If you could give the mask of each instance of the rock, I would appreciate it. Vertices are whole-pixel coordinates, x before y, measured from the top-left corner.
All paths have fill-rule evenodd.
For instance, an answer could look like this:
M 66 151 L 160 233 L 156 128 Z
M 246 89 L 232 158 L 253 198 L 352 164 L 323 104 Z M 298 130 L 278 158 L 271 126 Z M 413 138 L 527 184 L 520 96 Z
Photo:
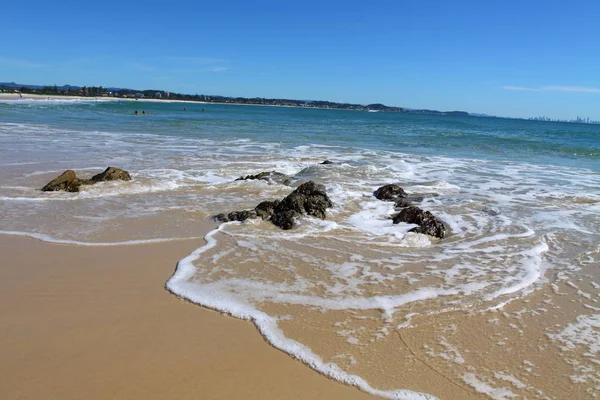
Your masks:
M 331 207 L 331 202 L 328 198 L 321 196 L 310 196 L 305 199 L 304 208 L 307 214 L 321 219 L 326 219 L 326 208 Z
M 262 172 L 258 174 L 254 175 L 249 175 L 240 177 L 235 181 L 244 180 L 263 180 L 277 183 L 289 186 L 291 183 L 291 179 L 287 175 L 274 171 L 269 172 Z
M 264 201 L 257 205 L 254 210 L 250 210 L 235 212 L 227 214 L 220 214 L 214 217 L 218 221 L 224 222 L 233 221 L 241 221 L 259 216 L 264 220 L 270 219 L 273 224 L 285 230 L 291 229 L 296 226 L 296 217 L 302 214 L 306 214 L 324 219 L 326 216 L 326 208 L 332 207 L 332 203 L 326 193 L 325 187 L 312 181 L 308 181 L 298 187 L 290 194 L 280 201 Z
M 327 195 L 326 190 L 324 185 L 315 183 L 314 181 L 308 181 L 297 187 L 295 191 L 293 192 L 303 194 L 307 196 L 319 196 L 323 197 L 326 201 L 328 205 L 328 207 L 332 207 L 333 205 L 331 201 Z
M 447 228 L 443 221 L 436 217 L 428 211 L 424 211 L 418 207 L 414 206 L 410 206 L 405 208 L 397 215 L 393 219 L 393 223 L 396 224 L 403 222 L 420 225 L 412 229 L 409 232 L 421 233 L 440 238 L 445 237 Z
M 326 160 L 320 163 L 322 165 L 328 165 L 333 164 L 335 163 L 329 160 Z
M 115 167 L 109 167 L 103 172 L 94 176 L 89 180 L 81 179 L 77 178 L 75 172 L 71 170 L 68 170 L 50 182 L 41 189 L 43 191 L 59 191 L 61 190 L 71 192 L 78 192 L 81 185 L 91 185 L 102 181 L 123 180 L 132 180 L 128 172 Z
M 389 184 L 383 186 L 379 188 L 373 193 L 376 198 L 380 200 L 393 200 L 400 197 L 406 197 L 406 193 L 399 185 L 393 184 Z
M 410 206 L 403 209 L 394 219 L 395 224 L 402 222 L 411 223 L 421 225 L 425 219 L 434 218 L 432 214 L 428 211 L 424 211 L 418 207 L 414 206 Z
M 445 237 L 447 228 L 443 222 L 437 218 L 427 220 L 423 225 L 411 229 L 409 232 L 412 232 L 424 234 L 440 238 L 441 239 Z
M 305 212 L 305 204 L 307 200 L 307 196 L 304 195 L 295 191 L 289 195 L 282 200 L 275 209 L 274 212 L 276 214 L 284 211 L 293 210 L 301 214 Z
M 413 203 L 409 200 L 405 198 L 400 198 L 396 200 L 394 204 L 394 208 L 397 209 L 408 207 L 413 205 Z
M 275 210 L 275 214 L 285 211 L 292 210 L 298 213 L 303 214 L 303 213 L 323 219 L 326 217 L 326 208 L 331 207 L 333 205 L 326 193 L 325 187 L 312 181 L 308 181 L 300 186 L 293 192 L 281 201 Z
M 411 206 L 413 205 L 413 202 L 422 202 L 424 198 L 420 196 L 407 196 L 409 197 L 399 198 L 395 200 L 394 207 L 395 209 L 399 209 Z
M 128 172 L 118 168 L 112 167 L 108 167 L 106 170 L 99 174 L 93 176 L 91 179 L 92 182 L 95 183 L 106 181 L 121 180 L 127 181 L 131 180 L 131 176 Z
M 216 215 L 212 218 L 217 222 L 229 222 L 229 220 L 227 216 L 227 214 L 222 213 L 220 214 Z
M 293 210 L 287 210 L 274 214 L 271 218 L 271 222 L 275 225 L 285 230 L 289 230 L 296 226 L 295 217 L 299 214 Z
M 275 208 L 279 205 L 280 201 L 279 200 L 276 200 L 272 201 L 264 201 L 258 204 L 254 209 L 258 216 L 262 218 L 262 220 L 268 220 L 274 214 L 275 210 Z
M 67 170 L 62 174 L 48 183 L 40 190 L 45 191 L 60 191 L 75 192 L 79 192 L 79 186 L 88 182 L 84 181 L 77 178 L 75 172 L 72 170 Z
M 244 221 L 248 219 L 255 218 L 257 217 L 257 213 L 253 210 L 245 210 L 241 211 L 235 211 L 228 214 L 219 214 L 214 217 L 214 219 L 220 222 L 240 221 Z

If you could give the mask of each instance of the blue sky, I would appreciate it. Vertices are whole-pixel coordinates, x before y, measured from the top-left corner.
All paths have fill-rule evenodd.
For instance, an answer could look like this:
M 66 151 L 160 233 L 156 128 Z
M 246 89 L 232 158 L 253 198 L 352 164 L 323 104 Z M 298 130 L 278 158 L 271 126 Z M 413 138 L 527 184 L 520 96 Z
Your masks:
M 600 1 L 512 1 L 400 1 L 263 1 L 256 3 L 245 1 L 204 2 L 200 1 L 40 1 L 6 1 L 1 7 L 4 18 L 0 26 L 0 81 L 39 84 L 67 84 L 159 89 L 187 93 L 325 100 L 366 104 L 378 102 L 402 107 L 459 110 L 505 116 L 549 116 L 563 118 L 582 116 L 600 120 Z

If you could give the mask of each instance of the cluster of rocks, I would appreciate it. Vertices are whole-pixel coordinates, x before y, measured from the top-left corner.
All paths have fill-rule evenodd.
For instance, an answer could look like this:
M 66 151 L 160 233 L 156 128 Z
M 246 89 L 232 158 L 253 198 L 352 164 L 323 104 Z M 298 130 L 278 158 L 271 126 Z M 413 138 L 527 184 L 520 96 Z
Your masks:
M 79 192 L 81 185 L 92 185 L 100 182 L 118 180 L 128 181 L 132 179 L 128 172 L 118 168 L 113 167 L 109 167 L 104 171 L 94 176 L 90 179 L 83 179 L 77 178 L 75 172 L 72 170 L 68 170 L 44 186 L 41 190 L 44 191 L 56 191 Z
M 373 194 L 378 199 L 386 201 L 394 201 L 394 206 L 396 210 L 402 210 L 392 217 L 394 225 L 402 222 L 415 224 L 419 225 L 408 232 L 413 232 L 420 233 L 440 238 L 445 238 L 448 229 L 447 225 L 440 219 L 429 212 L 425 211 L 418 207 L 413 205 L 413 202 L 419 202 L 424 199 L 421 197 L 414 197 L 408 196 L 404 190 L 399 185 L 393 184 L 388 184 L 377 189 Z
M 281 184 L 288 186 L 291 184 L 291 178 L 284 174 L 279 172 L 273 171 L 268 172 L 262 172 L 258 174 L 254 175 L 248 175 L 240 177 L 235 181 L 246 180 L 264 180 L 269 182 L 273 182 Z
M 235 211 L 228 214 L 220 214 L 214 217 L 219 222 L 238 221 L 243 221 L 252 218 L 260 218 L 264 220 L 269 220 L 275 225 L 285 230 L 292 229 L 296 224 L 296 218 L 300 215 L 304 214 L 316 217 L 322 219 L 326 219 L 326 209 L 332 207 L 333 205 L 327 194 L 324 186 L 313 181 L 309 181 L 300 185 L 290 194 L 281 200 L 265 201 L 260 203 L 252 210 Z

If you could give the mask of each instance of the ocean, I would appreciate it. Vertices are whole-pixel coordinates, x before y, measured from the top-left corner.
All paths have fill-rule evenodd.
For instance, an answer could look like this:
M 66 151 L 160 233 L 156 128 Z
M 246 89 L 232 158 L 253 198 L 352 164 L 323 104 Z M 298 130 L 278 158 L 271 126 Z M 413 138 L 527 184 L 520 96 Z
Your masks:
M 56 100 L 0 101 L 0 233 L 28 236 L 45 241 L 85 246 L 118 245 L 196 238 L 198 250 L 182 255 L 174 276 L 164 278 L 170 291 L 197 304 L 252 321 L 268 342 L 323 374 L 384 398 L 427 399 L 434 397 L 403 385 L 425 368 L 481 396 L 497 399 L 526 398 L 598 398 L 600 389 L 600 125 L 557 123 L 482 117 L 439 116 L 341 110 L 161 102 Z M 294 229 L 284 231 L 261 219 L 215 224 L 208 236 L 202 227 L 217 214 L 253 208 L 262 201 L 282 198 L 308 179 L 323 184 L 334 205 L 323 220 L 303 215 Z M 379 186 L 396 182 L 410 195 L 418 197 L 416 205 L 442 219 L 450 229 L 446 238 L 439 239 L 409 231 L 415 224 L 393 224 L 394 202 L 377 200 L 372 194 Z M 43 192 L 38 189 L 69 168 L 86 179 L 112 165 L 129 171 L 134 179 L 86 186 L 78 193 Z M 273 170 L 290 176 L 291 186 L 263 180 L 235 180 L 241 176 Z

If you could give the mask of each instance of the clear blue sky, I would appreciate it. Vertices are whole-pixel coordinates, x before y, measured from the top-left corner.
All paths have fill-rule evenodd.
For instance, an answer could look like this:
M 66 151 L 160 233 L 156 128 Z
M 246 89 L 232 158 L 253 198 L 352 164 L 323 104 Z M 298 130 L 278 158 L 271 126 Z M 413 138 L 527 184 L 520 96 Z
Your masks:
M 306 1 L 211 1 L 42 1 L 4 1 L 0 26 L 0 81 L 37 84 L 66 84 L 158 89 L 195 94 L 325 100 L 366 104 L 376 102 L 403 107 L 460 110 L 504 116 L 546 116 L 573 118 L 579 115 L 600 121 L 600 1 L 505 0 L 423 1 Z

